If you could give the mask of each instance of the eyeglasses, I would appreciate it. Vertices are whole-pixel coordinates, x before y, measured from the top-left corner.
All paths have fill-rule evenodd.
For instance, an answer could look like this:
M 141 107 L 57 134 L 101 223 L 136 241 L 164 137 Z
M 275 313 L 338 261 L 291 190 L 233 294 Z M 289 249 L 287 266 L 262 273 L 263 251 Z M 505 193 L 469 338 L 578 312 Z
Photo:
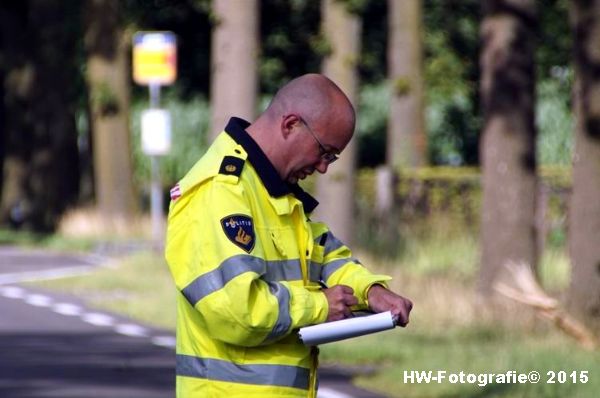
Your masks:
M 304 124 L 311 135 L 315 140 L 319 146 L 320 154 L 321 159 L 325 161 L 326 163 L 330 164 L 334 162 L 339 159 L 338 154 L 335 153 L 326 149 L 316 135 L 312 129 L 308 124 L 302 117 L 298 116 L 299 120 Z

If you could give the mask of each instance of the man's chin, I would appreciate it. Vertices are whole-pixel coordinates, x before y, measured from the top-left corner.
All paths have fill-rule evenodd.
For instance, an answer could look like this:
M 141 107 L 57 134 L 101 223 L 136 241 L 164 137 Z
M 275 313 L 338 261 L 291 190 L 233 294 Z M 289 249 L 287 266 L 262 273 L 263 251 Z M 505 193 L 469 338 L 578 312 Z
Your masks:
M 299 174 L 295 174 L 288 177 L 287 182 L 291 184 L 295 184 L 299 181 L 304 179 L 308 176 L 306 174 L 300 173 Z

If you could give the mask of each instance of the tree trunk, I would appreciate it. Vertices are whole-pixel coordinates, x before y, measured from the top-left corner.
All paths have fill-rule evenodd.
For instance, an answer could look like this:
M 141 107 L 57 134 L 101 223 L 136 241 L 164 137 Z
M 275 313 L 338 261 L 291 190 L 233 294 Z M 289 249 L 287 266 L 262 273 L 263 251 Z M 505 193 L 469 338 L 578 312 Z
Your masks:
M 322 68 L 323 74 L 327 76 L 339 86 L 346 94 L 356 109 L 358 102 L 358 82 L 357 64 L 360 54 L 361 21 L 359 16 L 348 11 L 345 4 L 337 0 L 323 0 L 322 5 L 322 28 L 331 47 L 331 53 L 325 58 Z M 354 138 L 345 149 L 339 160 L 330 166 L 327 174 L 319 175 L 317 181 L 317 192 L 321 203 L 317 210 L 316 218 L 325 221 L 336 236 L 350 246 L 355 239 L 355 202 L 356 137 Z
M 80 12 L 77 5 L 61 1 L 24 1 L 4 4 L 0 10 L 1 42 L 0 52 L 3 93 L 2 99 L 3 115 L 4 152 L 2 168 L 3 185 L 0 209 L 0 223 L 44 232 L 51 231 L 57 226 L 61 213 L 77 200 L 79 175 L 77 143 L 77 134 L 73 110 L 76 102 L 74 91 L 68 89 L 77 85 L 76 52 L 77 31 L 69 23 L 69 14 Z
M 257 59 L 259 55 L 258 36 L 259 17 L 258 10 L 258 0 L 213 0 L 212 9 L 214 15 L 211 54 L 211 138 L 215 138 L 224 128 L 230 116 L 237 116 L 252 121 L 255 116 L 258 81 Z
M 481 233 L 482 251 L 479 285 L 480 293 L 485 296 L 491 296 L 494 283 L 500 281 L 510 284 L 512 279 L 508 278 L 504 266 L 507 262 L 526 263 L 535 274 L 538 256 L 536 245 L 536 226 L 535 211 L 537 178 L 536 174 L 534 108 L 535 79 L 534 47 L 536 19 L 535 0 L 487 0 L 483 2 L 484 18 L 481 26 L 482 50 L 480 61 L 482 74 L 480 91 L 484 115 L 484 125 L 481 146 L 483 196 Z
M 569 246 L 572 265 L 571 283 L 568 293 L 568 305 L 571 311 L 579 317 L 599 334 L 600 330 L 600 188 L 600 77 L 597 72 L 600 67 L 600 1 L 572 1 L 571 6 L 571 15 L 574 38 L 575 84 L 573 95 L 573 106 L 576 119 L 575 130 L 575 147 L 573 159 L 573 189 L 569 212 Z
M 87 52 L 87 77 L 89 89 L 93 143 L 95 191 L 97 208 L 101 216 L 109 224 L 129 219 L 135 214 L 137 208 L 134 194 L 129 125 L 130 93 L 130 67 L 129 62 L 130 38 L 121 25 L 119 0 L 87 0 L 85 4 L 85 45 Z
M 422 42 L 421 33 L 422 5 L 420 0 L 388 0 L 389 41 L 388 46 L 388 73 L 391 92 L 390 112 L 388 120 L 387 165 L 393 168 L 421 166 L 427 164 L 427 143 L 423 111 L 424 102 L 423 98 L 422 67 Z

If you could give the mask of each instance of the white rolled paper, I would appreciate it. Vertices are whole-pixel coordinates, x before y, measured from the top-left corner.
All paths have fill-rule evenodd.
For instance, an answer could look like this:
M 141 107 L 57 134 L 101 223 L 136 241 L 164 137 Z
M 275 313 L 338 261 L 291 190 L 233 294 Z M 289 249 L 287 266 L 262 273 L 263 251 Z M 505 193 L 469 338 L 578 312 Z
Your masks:
M 366 316 L 350 318 L 338 321 L 329 322 L 301 328 L 299 331 L 299 336 L 303 343 L 308 346 L 313 346 L 360 336 L 391 329 L 395 327 L 395 320 L 390 311 Z

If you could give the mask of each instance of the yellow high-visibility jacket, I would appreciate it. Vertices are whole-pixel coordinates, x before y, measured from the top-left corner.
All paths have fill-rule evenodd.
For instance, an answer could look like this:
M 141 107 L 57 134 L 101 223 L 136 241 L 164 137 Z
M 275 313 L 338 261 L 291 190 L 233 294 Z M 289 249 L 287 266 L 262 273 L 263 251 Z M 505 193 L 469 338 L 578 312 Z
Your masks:
M 296 185 L 290 185 L 281 180 L 272 164 L 245 130 L 249 123 L 233 117 L 227 126 L 206 153 L 172 191 L 165 255 L 177 288 L 177 336 L 176 359 L 177 396 L 182 398 L 243 397 L 316 397 L 316 383 L 317 350 L 302 345 L 296 332 L 299 327 L 325 322 L 328 312 L 328 303 L 324 294 L 319 291 L 319 280 L 329 285 L 344 284 L 352 287 L 359 302 L 358 309 L 367 309 L 366 292 L 375 283 L 384 284 L 390 277 L 372 274 L 351 256 L 350 250 L 332 235 L 324 224 L 310 221 L 307 216 L 318 203 Z

